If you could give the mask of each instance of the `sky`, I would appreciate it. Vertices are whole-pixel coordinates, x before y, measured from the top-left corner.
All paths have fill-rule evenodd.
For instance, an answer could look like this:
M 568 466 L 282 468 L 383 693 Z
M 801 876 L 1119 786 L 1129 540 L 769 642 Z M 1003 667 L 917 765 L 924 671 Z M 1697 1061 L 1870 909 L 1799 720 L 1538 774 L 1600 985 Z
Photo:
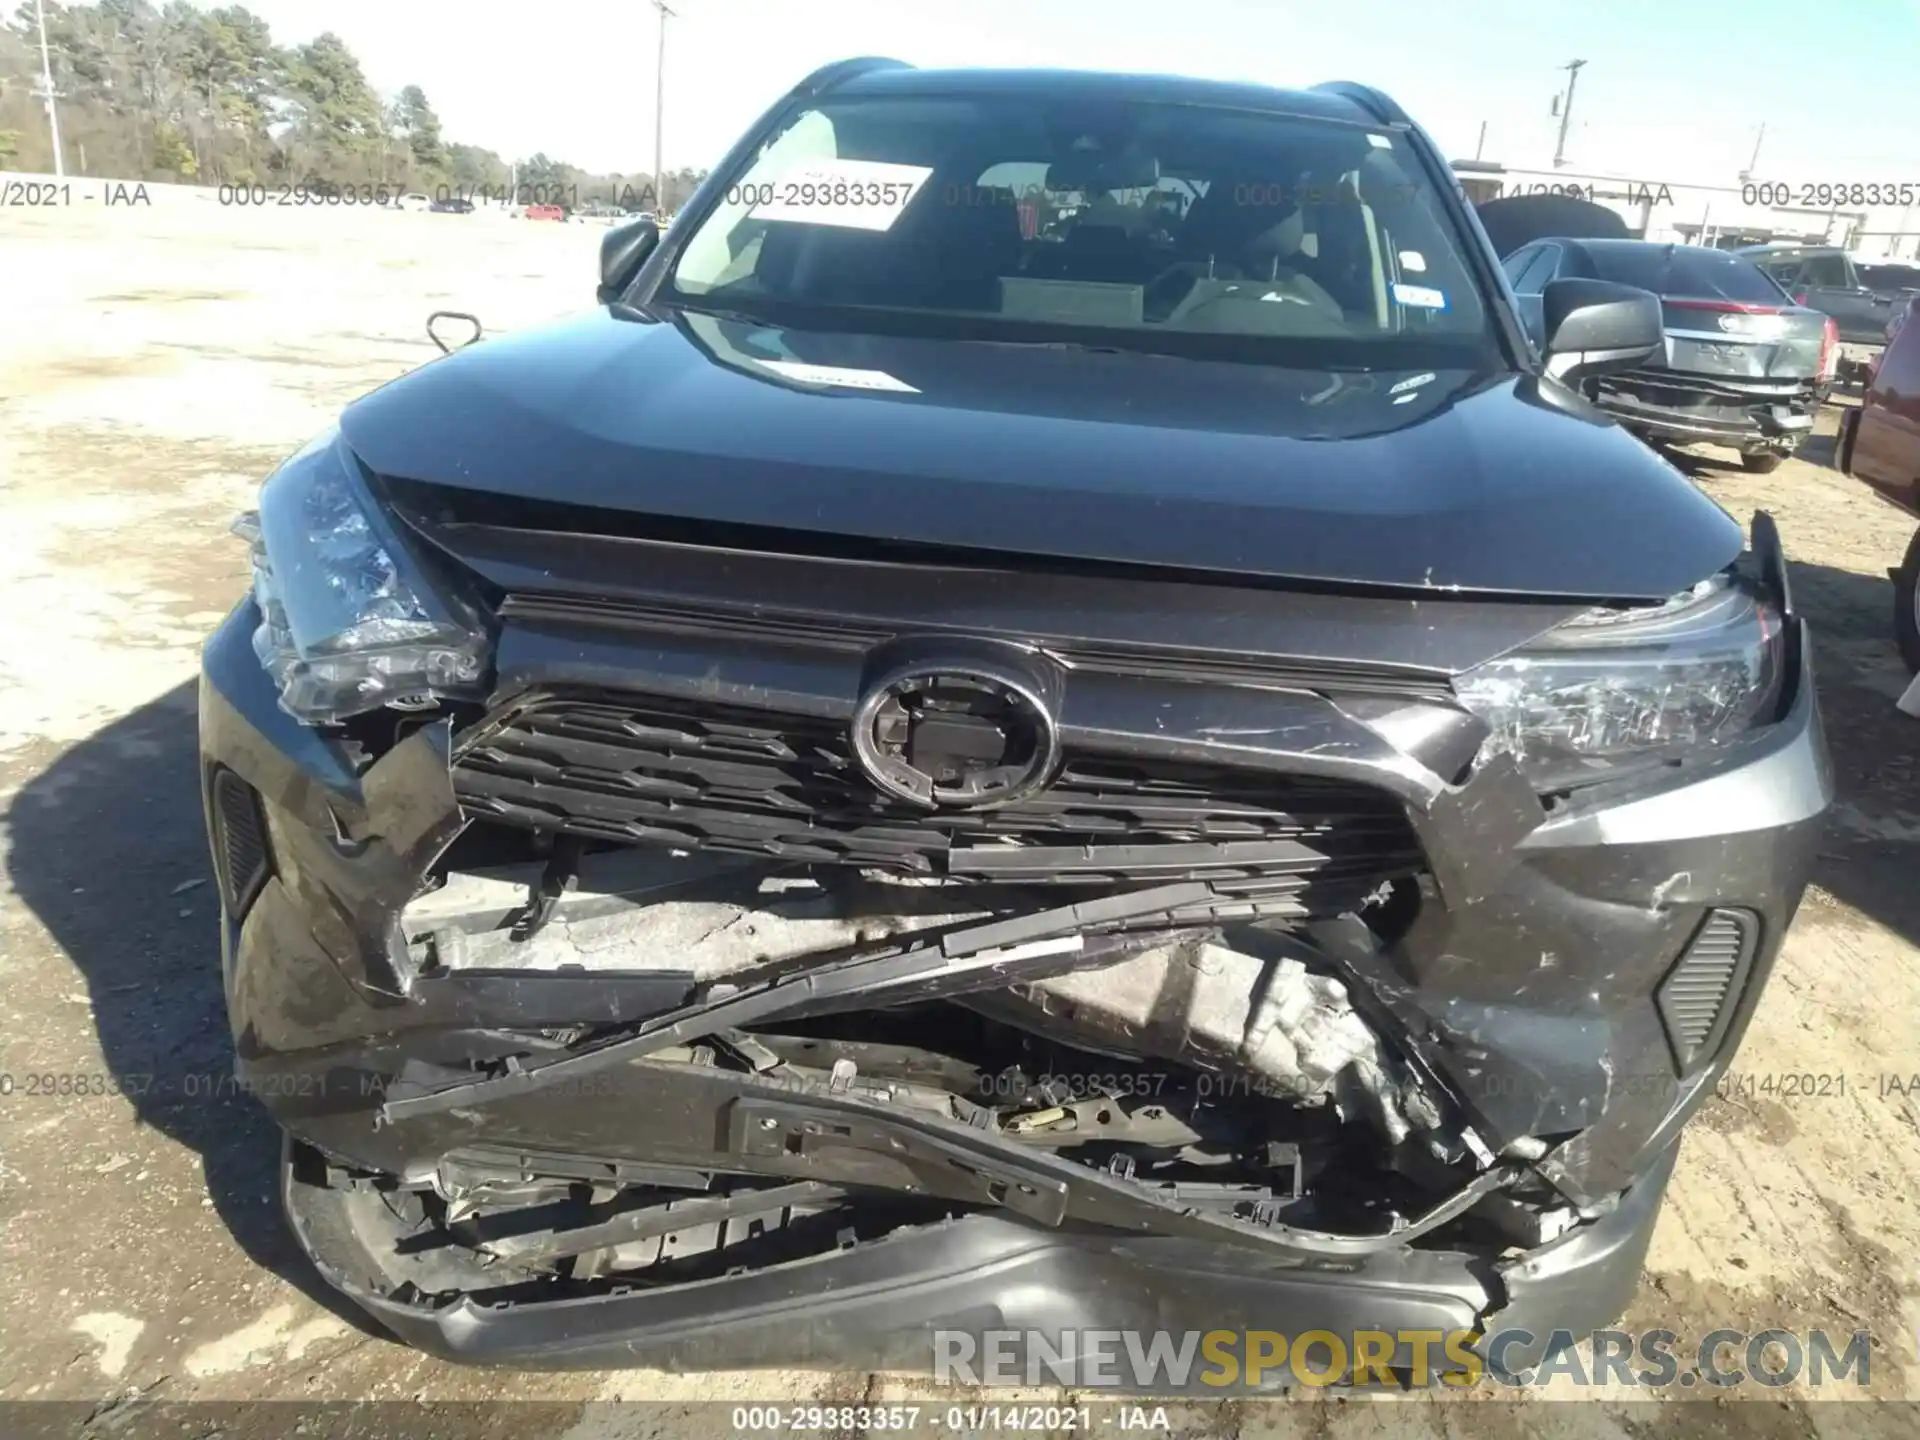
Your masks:
M 1568 167 L 1651 181 L 1735 184 L 1765 123 L 1756 177 L 1797 182 L 1920 181 L 1920 133 L 1911 92 L 1920 74 L 1920 0 L 1302 0 L 669 0 L 664 158 L 668 168 L 710 167 L 770 103 L 819 64 L 856 55 L 886 55 L 923 66 L 1031 65 L 1186 74 L 1298 86 L 1331 79 L 1361 80 L 1393 95 L 1453 159 L 1474 157 L 1485 124 L 1484 158 L 1517 167 L 1547 165 L 1559 123 L 1549 112 L 1569 61 L 1582 58 L 1567 145 Z M 540 152 L 594 172 L 650 170 L 654 144 L 656 11 L 649 0 L 558 0 L 492 5 L 465 0 L 246 0 L 285 44 L 331 29 L 347 41 L 383 94 L 419 83 L 452 139 L 482 145 L 513 159 Z

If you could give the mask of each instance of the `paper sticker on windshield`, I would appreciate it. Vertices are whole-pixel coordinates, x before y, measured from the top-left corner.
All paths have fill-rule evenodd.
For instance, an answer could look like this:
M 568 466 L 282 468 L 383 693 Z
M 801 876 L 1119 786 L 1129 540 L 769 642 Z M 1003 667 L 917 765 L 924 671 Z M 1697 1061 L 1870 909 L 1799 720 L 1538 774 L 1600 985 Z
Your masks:
M 1367 137 L 1370 145 L 1376 148 L 1392 148 L 1391 138 L 1387 136 L 1370 132 Z
M 1400 305 L 1423 309 L 1444 310 L 1448 306 L 1444 292 L 1438 289 L 1396 282 L 1391 286 L 1393 297 Z
M 889 230 L 933 171 L 928 167 L 849 159 L 808 161 L 784 173 L 779 179 L 738 187 L 752 198 L 751 218 L 843 227 L 882 232 Z
M 1401 269 L 1409 273 L 1425 273 L 1427 266 L 1424 257 L 1419 251 L 1404 250 L 1397 253 Z
M 922 393 L 914 387 L 884 372 L 879 371 L 815 365 L 802 362 L 763 360 L 759 364 L 785 378 L 804 383 L 843 388 L 911 393 Z

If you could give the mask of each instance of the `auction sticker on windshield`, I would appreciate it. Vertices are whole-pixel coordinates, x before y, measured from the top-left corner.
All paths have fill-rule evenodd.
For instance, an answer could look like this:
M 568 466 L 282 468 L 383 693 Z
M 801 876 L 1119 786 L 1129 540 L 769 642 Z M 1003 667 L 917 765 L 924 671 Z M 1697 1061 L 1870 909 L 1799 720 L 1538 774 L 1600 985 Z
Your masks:
M 830 159 L 805 162 L 775 180 L 739 187 L 753 192 L 751 218 L 846 227 L 881 232 L 890 229 L 933 171 L 930 167 L 851 159 Z
M 1447 307 L 1446 295 L 1440 290 L 1435 288 L 1395 282 L 1391 287 L 1393 298 L 1403 306 L 1426 309 L 1443 310 Z

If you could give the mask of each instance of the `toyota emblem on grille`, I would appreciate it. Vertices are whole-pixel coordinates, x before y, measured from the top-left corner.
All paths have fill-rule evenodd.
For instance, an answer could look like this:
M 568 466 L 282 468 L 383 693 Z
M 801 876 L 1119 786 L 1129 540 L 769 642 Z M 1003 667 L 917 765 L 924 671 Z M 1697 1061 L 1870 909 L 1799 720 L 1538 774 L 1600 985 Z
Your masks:
M 1039 688 L 1010 668 L 963 664 L 952 666 L 923 665 L 895 670 L 870 686 L 852 721 L 853 750 L 870 780 L 885 793 L 923 808 L 976 809 L 1008 804 L 1042 789 L 1052 778 L 1060 750 L 1056 726 Z

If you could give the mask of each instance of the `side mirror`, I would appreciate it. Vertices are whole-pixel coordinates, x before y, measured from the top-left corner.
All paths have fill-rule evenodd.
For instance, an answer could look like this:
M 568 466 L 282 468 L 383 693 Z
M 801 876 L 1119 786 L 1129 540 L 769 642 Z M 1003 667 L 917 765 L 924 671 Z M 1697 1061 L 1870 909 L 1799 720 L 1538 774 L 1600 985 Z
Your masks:
M 661 232 L 652 220 L 637 220 L 608 229 L 600 242 L 600 281 L 597 291 L 597 303 L 608 304 L 619 298 L 658 243 Z
M 1572 278 L 1553 281 L 1545 286 L 1542 297 L 1545 367 L 1548 375 L 1563 384 L 1572 385 L 1589 378 L 1634 367 L 1664 352 L 1664 338 L 1661 302 L 1651 291 L 1606 281 Z

